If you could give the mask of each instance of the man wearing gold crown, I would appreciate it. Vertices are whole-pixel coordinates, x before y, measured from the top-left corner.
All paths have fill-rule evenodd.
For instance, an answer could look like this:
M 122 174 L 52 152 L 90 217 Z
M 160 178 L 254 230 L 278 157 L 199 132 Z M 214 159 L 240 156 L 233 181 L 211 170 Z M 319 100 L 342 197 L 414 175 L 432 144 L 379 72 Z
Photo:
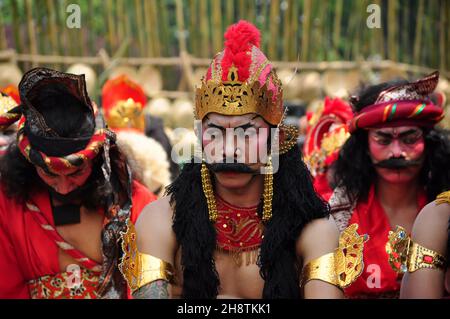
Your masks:
M 0 163 L 0 266 L 0 298 L 31 298 L 35 299 L 66 298 L 129 298 L 129 290 L 118 268 L 118 262 L 121 254 L 120 233 L 126 230 L 126 223 L 135 222 L 142 209 L 154 198 L 146 188 L 131 179 L 125 158 L 117 147 L 114 133 L 107 129 L 95 126 L 96 107 L 87 94 L 84 77 L 44 68 L 37 68 L 27 71 L 19 85 L 21 104 L 0 116 L 0 128 L 4 129 L 19 120 L 17 139 L 10 145 Z
M 200 135 L 204 158 L 185 164 L 179 177 L 169 186 L 167 196 L 146 207 L 134 230 L 131 224 L 124 236 L 123 248 L 125 253 L 120 267 L 136 298 L 341 298 L 341 288 L 350 284 L 360 274 L 364 238 L 357 236 L 355 225 L 347 229 L 340 238 L 335 223 L 329 214 L 327 205 L 314 193 L 311 177 L 300 157 L 300 151 L 296 145 L 297 131 L 283 125 L 282 89 L 272 66 L 259 48 L 260 35 L 256 27 L 244 20 L 228 28 L 225 34 L 225 49 L 215 56 L 200 87 L 196 91 L 195 116 L 201 123 Z M 269 134 L 271 128 L 278 134 L 280 145 L 276 135 Z M 259 152 L 256 162 L 250 158 Z M 272 151 L 266 151 L 270 142 Z
M 345 292 L 350 298 L 396 298 L 399 294 L 401 277 L 390 267 L 388 253 L 386 247 L 389 232 L 396 224 L 406 229 L 405 234 L 410 233 L 417 215 L 421 209 L 447 187 L 450 180 L 450 164 L 447 160 L 450 155 L 447 136 L 433 126 L 444 117 L 442 108 L 433 104 L 429 97 L 438 83 L 439 76 L 436 72 L 415 82 L 400 80 L 383 83 L 364 89 L 359 96 L 352 99 L 355 114 L 349 125 L 350 137 L 343 146 L 334 167 L 336 187 L 330 201 L 331 211 L 340 229 L 344 229 L 349 224 L 357 223 L 361 232 L 369 235 L 370 239 L 365 248 L 363 273 Z
M 162 193 L 171 180 L 170 171 L 170 167 L 166 152 L 160 143 L 144 134 L 145 124 L 144 108 L 147 102 L 147 98 L 141 86 L 125 75 L 120 75 L 107 81 L 103 87 L 102 92 L 102 106 L 105 118 L 109 128 L 115 131 L 117 135 L 117 143 L 120 149 L 126 156 L 132 170 L 133 177 L 143 184 L 151 191 L 157 194 Z

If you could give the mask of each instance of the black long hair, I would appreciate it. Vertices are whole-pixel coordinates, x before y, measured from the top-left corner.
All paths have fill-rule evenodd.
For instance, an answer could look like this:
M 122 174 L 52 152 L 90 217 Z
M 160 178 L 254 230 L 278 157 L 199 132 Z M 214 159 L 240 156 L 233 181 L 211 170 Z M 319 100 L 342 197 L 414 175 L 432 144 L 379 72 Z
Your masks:
M 261 276 L 264 280 L 263 298 L 300 298 L 299 282 L 301 267 L 296 254 L 295 245 L 299 235 L 305 225 L 315 219 L 329 216 L 329 206 L 315 193 L 312 183 L 312 178 L 300 156 L 300 149 L 296 146 L 280 157 L 279 170 L 274 175 L 273 216 L 265 226 L 264 235 L 258 260 Z M 173 228 L 182 252 L 181 259 L 183 270 L 183 298 L 214 298 L 218 296 L 219 280 L 213 257 L 216 246 L 216 234 L 214 226 L 208 219 L 208 209 L 201 182 L 201 164 L 192 162 L 184 165 L 179 176 L 167 189 L 174 212 Z M 262 204 L 257 211 L 262 216 Z
M 377 175 L 368 152 L 368 134 L 366 130 L 358 130 L 351 135 L 341 149 L 337 160 L 333 165 L 334 176 L 333 180 L 335 185 L 344 187 L 347 193 L 355 197 L 364 200 L 367 198 L 371 185 L 375 182 Z M 438 128 L 424 129 L 425 154 L 425 161 L 420 174 L 420 181 L 425 187 L 428 200 L 432 201 L 440 192 L 445 191 L 450 183 L 450 147 L 449 132 Z M 353 104 L 354 111 L 358 112 L 375 102 L 379 94 L 384 90 L 395 85 L 407 83 L 405 80 L 395 80 L 366 88 L 362 90 L 357 99 Z
M 64 86 L 56 83 L 49 86 L 43 86 L 40 93 L 32 102 L 39 109 L 48 127 L 55 131 L 60 137 L 75 138 L 92 135 L 95 129 L 95 121 L 92 115 L 85 105 L 73 95 L 69 94 Z M 21 202 L 28 200 L 31 193 L 37 189 L 49 188 L 37 174 L 36 167 L 25 158 L 20 151 L 15 140 L 9 146 L 4 156 L 0 161 L 0 180 L 2 187 L 7 196 Z M 101 169 L 104 160 L 101 155 L 94 159 L 92 172 L 86 182 L 80 195 L 82 205 L 90 209 L 105 207 L 107 201 L 112 195 L 113 190 L 110 184 L 106 182 Z M 111 166 L 116 167 L 127 165 L 125 158 L 113 142 L 110 149 Z M 119 187 L 118 177 L 114 177 L 111 181 L 115 186 Z

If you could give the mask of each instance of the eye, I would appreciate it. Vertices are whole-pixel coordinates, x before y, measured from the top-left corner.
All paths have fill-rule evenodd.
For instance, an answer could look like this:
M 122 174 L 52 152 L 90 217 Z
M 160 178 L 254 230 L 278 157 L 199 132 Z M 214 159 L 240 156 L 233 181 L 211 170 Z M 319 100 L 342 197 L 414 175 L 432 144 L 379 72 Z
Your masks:
M 419 139 L 419 137 L 417 136 L 409 136 L 402 139 L 402 142 L 405 144 L 411 145 L 416 143 Z
M 389 145 L 392 141 L 392 139 L 387 137 L 376 137 L 375 139 L 378 144 L 383 145 Z

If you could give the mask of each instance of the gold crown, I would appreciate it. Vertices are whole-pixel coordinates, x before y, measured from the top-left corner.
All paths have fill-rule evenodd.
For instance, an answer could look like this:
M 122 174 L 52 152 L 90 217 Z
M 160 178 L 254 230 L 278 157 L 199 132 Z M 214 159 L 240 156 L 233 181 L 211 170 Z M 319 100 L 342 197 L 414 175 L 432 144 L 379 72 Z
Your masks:
M 14 99 L 7 95 L 0 94 L 0 114 L 3 114 L 8 112 L 12 109 L 18 105 Z
M 196 88 L 196 96 L 195 115 L 197 119 L 202 120 L 204 116 L 210 113 L 217 113 L 225 115 L 242 115 L 252 113 L 260 114 L 269 124 L 278 125 L 281 121 L 283 116 L 282 101 L 282 88 L 275 72 L 271 71 L 271 75 L 267 79 L 271 77 L 278 91 L 274 100 L 273 92 L 268 89 L 268 81 L 262 85 L 256 80 L 250 83 L 238 81 L 237 67 L 232 66 L 229 70 L 227 81 L 219 82 L 213 80 L 203 81 L 201 87 Z
M 139 102 L 135 102 L 132 98 L 128 98 L 130 99 L 118 101 L 115 106 L 110 110 L 106 120 L 108 124 L 112 129 L 129 128 L 134 128 L 139 130 L 144 131 L 145 125 L 145 121 L 141 103 Z

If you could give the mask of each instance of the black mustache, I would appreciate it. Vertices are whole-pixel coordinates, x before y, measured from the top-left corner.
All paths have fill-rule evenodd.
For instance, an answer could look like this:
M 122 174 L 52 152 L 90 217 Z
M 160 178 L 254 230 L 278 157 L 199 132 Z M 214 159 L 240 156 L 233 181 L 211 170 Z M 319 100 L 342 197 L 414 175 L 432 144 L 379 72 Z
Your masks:
M 417 166 L 420 165 L 421 161 L 419 160 L 407 160 L 404 158 L 389 158 L 391 159 L 384 160 L 379 162 L 375 164 L 374 165 L 378 167 L 390 169 L 400 169 L 409 167 L 413 166 Z
M 257 171 L 242 163 L 215 163 L 213 164 L 207 164 L 208 168 L 212 171 L 216 173 L 223 172 L 227 172 L 246 173 L 255 174 Z

